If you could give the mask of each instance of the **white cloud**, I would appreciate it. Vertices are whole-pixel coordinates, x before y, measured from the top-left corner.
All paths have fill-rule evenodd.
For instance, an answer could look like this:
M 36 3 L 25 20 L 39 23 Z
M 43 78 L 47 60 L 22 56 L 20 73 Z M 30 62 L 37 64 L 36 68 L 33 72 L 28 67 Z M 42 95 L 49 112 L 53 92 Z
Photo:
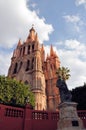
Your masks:
M 71 77 L 68 83 L 70 88 L 73 88 L 78 86 L 83 85 L 84 82 L 86 82 L 86 75 L 85 71 L 86 65 L 86 61 L 81 58 L 86 58 L 86 52 L 85 54 L 86 50 L 86 45 L 82 43 L 78 42 L 80 41 L 69 39 L 71 40 L 67 40 L 62 44 L 64 44 L 66 49 L 63 50 L 63 49 L 58 52 L 61 58 L 61 62 L 63 66 L 68 66 L 69 69 L 70 67 L 71 73 Z
M 75 23 L 76 23 L 80 21 L 80 17 L 77 15 L 66 15 L 62 17 L 68 22 Z
M 76 4 L 77 6 L 82 5 L 86 5 L 86 0 L 76 0 Z
M 1 52 L 0 55 L 0 75 L 7 75 L 9 66 L 10 66 L 11 61 L 12 53 L 6 53 L 8 54 Z
M 0 47 L 4 47 L 8 48 L 13 47 L 13 46 L 18 40 L 20 38 L 24 40 L 25 40 L 28 34 L 28 30 L 31 28 L 32 24 L 34 24 L 37 31 L 39 35 L 39 37 L 41 41 L 48 40 L 49 40 L 49 34 L 51 34 L 53 30 L 53 29 L 52 25 L 48 24 L 46 24 L 44 18 L 39 18 L 39 17 L 36 12 L 37 11 L 31 11 L 28 5 L 28 9 L 27 6 L 26 0 L 17 0 L 11 1 L 13 0 L 6 0 L 8 1 L 3 0 L 3 1 L 1 0 L 0 3 Z
M 37 16 L 37 11 L 31 11 L 29 8 L 29 0 L 13 0 L 15 1 L 10 0 L 4 1 L 6 0 L 1 0 L 0 3 L 0 74 L 4 74 L 7 75 L 8 70 L 10 63 L 12 54 L 11 53 L 9 48 L 13 48 L 17 43 L 19 38 L 23 39 L 21 40 L 26 40 L 27 37 L 29 32 L 28 32 L 32 25 L 32 24 L 36 25 L 34 27 L 36 30 L 39 36 L 39 39 L 42 41 L 48 40 L 49 38 L 49 34 L 51 34 L 53 30 L 53 29 L 52 25 L 45 23 L 45 19 L 43 18 L 39 18 L 38 14 Z M 35 7 L 36 5 L 37 4 L 32 5 Z M 4 47 L 5 49 L 5 50 L 3 49 Z
M 84 84 L 85 81 L 86 83 L 86 60 L 84 60 L 82 59 L 84 58 L 86 59 L 86 44 L 82 43 L 81 43 L 75 39 L 71 39 L 67 40 L 58 42 L 56 46 L 57 46 L 57 49 L 54 45 L 54 50 L 56 51 L 58 56 L 59 56 L 61 62 L 61 66 L 68 67 L 70 70 L 71 77 L 70 78 L 67 82 L 68 86 L 69 90 L 70 89 L 80 86 Z M 49 52 L 49 48 L 51 47 L 47 46 L 46 52 Z M 59 47 L 60 44 L 60 49 Z
M 38 16 L 40 13 L 40 12 L 39 8 L 38 8 L 36 3 L 31 3 L 29 7 L 30 7 L 35 10 L 35 11 Z
M 36 3 L 32 3 L 31 6 L 32 7 L 34 8 L 38 5 Z
M 82 20 L 79 15 L 64 15 L 63 17 L 67 23 L 67 24 L 71 25 L 68 27 L 72 28 L 70 29 L 73 30 L 77 32 L 80 32 L 80 34 L 82 29 L 85 25 L 85 24 Z
M 68 39 L 70 40 L 65 40 L 65 44 L 64 44 L 66 48 L 67 46 L 67 49 L 74 49 L 76 51 L 80 51 L 81 54 L 83 52 L 81 51 L 86 51 L 86 47 L 84 43 L 81 44 L 80 42 L 75 39 Z

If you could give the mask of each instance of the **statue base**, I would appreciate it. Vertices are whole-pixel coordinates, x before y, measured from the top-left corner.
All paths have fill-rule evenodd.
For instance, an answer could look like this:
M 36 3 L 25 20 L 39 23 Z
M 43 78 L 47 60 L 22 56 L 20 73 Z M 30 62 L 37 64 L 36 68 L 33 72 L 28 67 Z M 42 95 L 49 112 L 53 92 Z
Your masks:
M 58 106 L 59 110 L 59 117 L 58 126 L 58 130 L 83 130 L 84 129 L 85 130 L 83 124 L 82 120 L 78 117 L 77 111 L 76 107 L 77 109 L 77 103 L 73 102 L 66 102 L 62 103 Z

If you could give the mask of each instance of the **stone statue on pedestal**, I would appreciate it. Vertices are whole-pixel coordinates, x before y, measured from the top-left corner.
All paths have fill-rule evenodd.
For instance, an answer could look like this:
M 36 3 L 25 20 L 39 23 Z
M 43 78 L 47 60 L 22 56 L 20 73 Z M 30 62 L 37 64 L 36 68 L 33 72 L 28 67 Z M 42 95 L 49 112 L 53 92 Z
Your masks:
M 59 75 L 56 86 L 59 88 L 60 95 L 61 101 L 61 102 L 58 107 L 59 111 L 59 115 L 58 128 L 57 130 L 83 130 L 83 129 L 86 130 L 86 129 L 84 129 L 84 126 L 82 121 L 78 116 L 76 106 L 77 108 L 77 103 L 71 101 L 72 96 L 70 92 L 67 87 L 66 83 L 64 79 L 61 79 L 61 78 Z
M 70 102 L 72 97 L 71 92 L 68 90 L 66 82 L 62 79 L 61 78 L 59 75 L 56 86 L 59 88 L 60 96 L 61 100 L 61 104 L 63 102 Z

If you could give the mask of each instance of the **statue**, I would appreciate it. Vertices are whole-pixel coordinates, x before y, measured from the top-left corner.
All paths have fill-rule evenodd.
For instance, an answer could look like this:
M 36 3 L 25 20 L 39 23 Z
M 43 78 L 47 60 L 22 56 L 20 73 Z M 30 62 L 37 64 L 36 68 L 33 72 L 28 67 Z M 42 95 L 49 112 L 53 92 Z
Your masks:
M 70 102 L 72 97 L 71 92 L 68 90 L 65 80 L 61 79 L 61 77 L 59 75 L 56 86 L 59 88 L 60 95 L 61 101 L 62 102 Z

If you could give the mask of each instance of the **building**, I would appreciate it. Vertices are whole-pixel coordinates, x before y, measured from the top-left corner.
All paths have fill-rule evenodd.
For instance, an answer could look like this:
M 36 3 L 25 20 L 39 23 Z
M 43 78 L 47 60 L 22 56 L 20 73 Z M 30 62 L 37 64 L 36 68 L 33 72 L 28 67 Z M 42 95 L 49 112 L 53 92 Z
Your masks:
M 16 48 L 13 53 L 13 55 L 11 59 L 11 64 L 9 68 L 8 75 L 9 77 L 14 78 L 25 83 L 26 84 L 30 84 L 31 86 L 31 91 L 34 93 L 35 97 L 35 110 L 56 110 L 57 106 L 59 102 L 59 92 L 57 87 L 56 86 L 56 82 L 57 78 L 56 71 L 60 66 L 60 62 L 58 57 L 54 51 L 53 48 L 53 47 L 51 44 L 50 51 L 50 55 L 47 55 L 46 59 L 45 56 L 45 50 L 43 44 L 41 45 L 39 42 L 39 40 L 34 28 L 32 27 L 29 32 L 29 34 L 25 42 L 23 43 L 19 40 Z

